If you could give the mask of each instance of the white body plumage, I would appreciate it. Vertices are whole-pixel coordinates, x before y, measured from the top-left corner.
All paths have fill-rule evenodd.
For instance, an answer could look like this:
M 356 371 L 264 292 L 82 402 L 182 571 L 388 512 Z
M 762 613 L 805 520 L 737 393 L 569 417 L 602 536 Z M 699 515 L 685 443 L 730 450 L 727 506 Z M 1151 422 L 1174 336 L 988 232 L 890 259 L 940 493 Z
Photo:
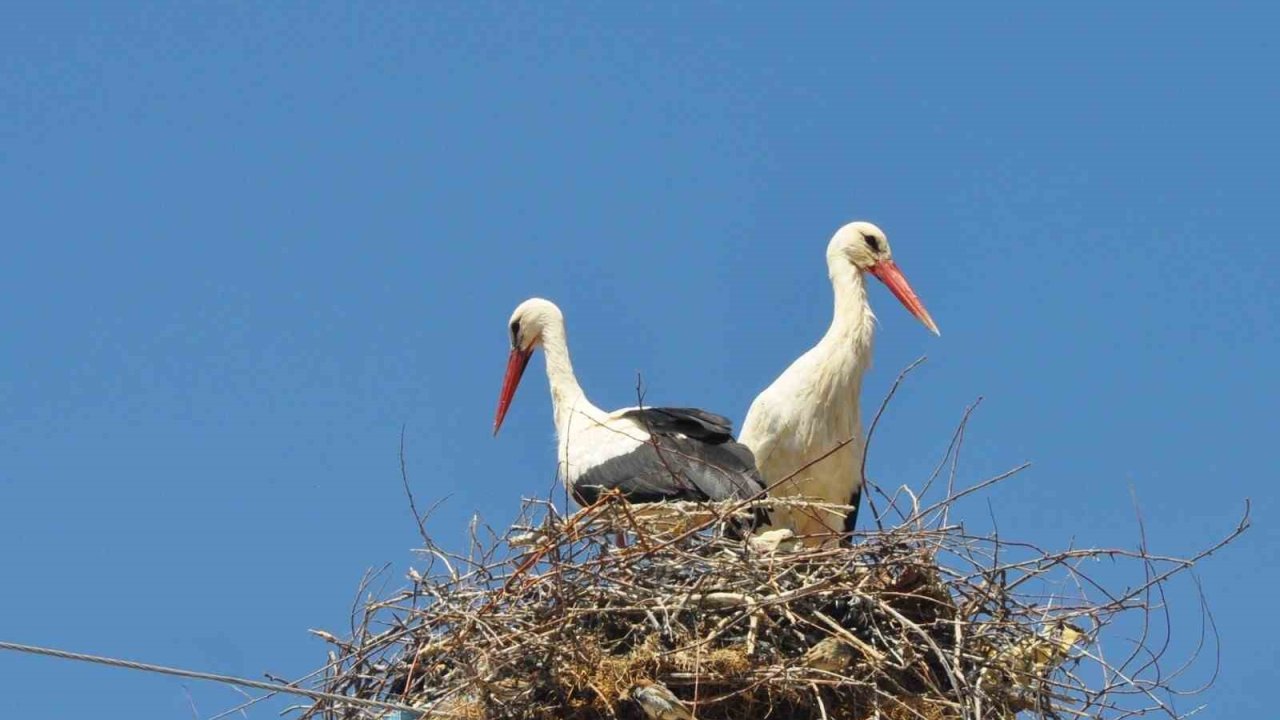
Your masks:
M 546 300 L 534 298 L 520 304 L 510 319 L 511 352 L 493 428 L 496 434 L 535 347 L 544 349 L 556 431 L 558 472 L 571 495 L 582 504 L 590 504 L 604 491 L 617 490 L 631 502 L 643 503 L 670 500 L 718 500 L 751 498 L 764 489 L 748 448 L 732 440 L 730 421 L 716 414 L 694 408 L 626 408 L 609 413 L 590 403 L 575 376 L 568 350 L 564 318 L 558 307 Z
M 859 409 L 862 378 L 871 361 L 875 319 L 868 301 L 864 272 L 879 277 L 918 318 L 936 334 L 938 329 L 892 260 L 886 235 L 871 223 L 857 222 L 841 227 L 828 244 L 826 258 L 834 295 L 834 311 L 830 326 L 819 343 L 798 358 L 752 402 L 739 441 L 751 448 L 772 497 L 798 496 L 836 505 L 857 505 L 863 482 L 862 469 L 865 446 Z M 772 526 L 789 527 L 810 543 L 825 542 L 853 528 L 845 513 L 809 509 L 774 511 Z

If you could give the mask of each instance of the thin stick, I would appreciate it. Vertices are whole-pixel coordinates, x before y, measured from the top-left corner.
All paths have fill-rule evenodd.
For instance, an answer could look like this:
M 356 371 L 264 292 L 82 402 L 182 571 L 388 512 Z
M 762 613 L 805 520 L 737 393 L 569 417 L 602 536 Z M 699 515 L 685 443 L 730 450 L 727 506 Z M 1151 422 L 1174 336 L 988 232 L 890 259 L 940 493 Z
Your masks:
M 869 481 L 866 476 L 867 457 L 870 451 L 870 443 L 881 418 L 886 409 L 902 383 L 909 374 L 920 365 L 926 361 L 927 356 L 921 356 L 910 364 L 899 373 L 888 392 L 881 402 L 866 435 L 861 465 L 859 471 L 861 487 L 866 486 Z M 878 529 L 883 530 L 882 519 L 874 504 L 871 493 L 866 494 L 869 508 L 875 520 Z

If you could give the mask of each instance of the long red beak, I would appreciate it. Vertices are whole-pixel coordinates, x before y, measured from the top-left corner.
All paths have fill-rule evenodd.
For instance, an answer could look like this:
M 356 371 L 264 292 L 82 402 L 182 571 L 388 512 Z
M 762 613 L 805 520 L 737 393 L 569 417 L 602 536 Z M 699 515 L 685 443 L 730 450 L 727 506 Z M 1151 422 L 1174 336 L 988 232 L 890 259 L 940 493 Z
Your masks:
M 526 350 L 514 349 L 510 353 L 496 412 L 492 433 L 496 436 L 504 419 L 521 378 L 533 354 L 533 349 Z
M 868 268 L 870 272 L 885 284 L 901 303 L 931 331 L 936 335 L 940 335 L 940 331 L 923 304 L 911 287 L 900 269 L 892 259 L 885 259 Z

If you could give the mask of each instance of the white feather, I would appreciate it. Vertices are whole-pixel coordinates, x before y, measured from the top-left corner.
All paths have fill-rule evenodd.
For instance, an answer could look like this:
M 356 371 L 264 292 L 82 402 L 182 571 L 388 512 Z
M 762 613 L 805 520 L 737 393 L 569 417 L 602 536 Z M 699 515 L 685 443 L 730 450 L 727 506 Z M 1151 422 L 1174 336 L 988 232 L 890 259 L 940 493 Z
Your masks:
M 834 290 L 835 304 L 832 323 L 820 342 L 796 360 L 752 402 L 739 441 L 751 448 L 772 496 L 802 496 L 833 504 L 847 505 L 863 483 L 861 469 L 864 450 L 859 405 L 862 377 L 870 363 L 875 319 L 869 307 L 863 276 L 850 256 L 851 238 L 869 231 L 884 235 L 869 223 L 855 223 L 841 229 L 831 241 L 827 251 L 828 272 Z M 791 528 L 800 536 L 821 537 L 844 531 L 844 515 L 830 512 L 781 510 L 774 513 L 772 525 Z M 830 452 L 844 441 L 848 443 L 834 452 Z

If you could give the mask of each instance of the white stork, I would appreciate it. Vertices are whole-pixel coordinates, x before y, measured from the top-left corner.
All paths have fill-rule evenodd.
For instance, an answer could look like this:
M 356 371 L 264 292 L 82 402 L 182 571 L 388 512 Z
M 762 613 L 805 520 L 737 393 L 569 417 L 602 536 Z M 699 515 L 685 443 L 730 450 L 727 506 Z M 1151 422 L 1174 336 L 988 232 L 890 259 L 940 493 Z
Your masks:
M 936 336 L 940 331 L 892 258 L 887 238 L 877 226 L 867 222 L 854 222 L 839 228 L 827 246 L 826 258 L 835 298 L 832 323 L 820 342 L 793 362 L 751 405 L 739 440 L 750 448 L 772 496 L 801 496 L 828 503 L 854 507 L 847 516 L 814 510 L 772 509 L 773 525 L 792 528 L 800 537 L 821 543 L 831 539 L 833 534 L 853 531 L 863 483 L 861 470 L 864 451 L 859 405 L 861 379 L 870 362 L 875 318 L 868 302 L 865 277 L 868 272 L 884 283 L 912 314 L 922 321 Z M 851 442 L 835 452 L 830 451 L 852 438 Z
M 558 470 L 572 497 L 583 506 L 593 503 L 603 491 L 617 489 L 631 502 L 642 503 L 675 500 L 710 501 L 751 498 L 765 489 L 748 447 L 733 441 L 731 422 L 722 416 L 692 408 L 627 408 L 611 412 L 600 410 L 587 399 L 574 374 L 568 350 L 563 315 L 555 303 L 535 297 L 518 305 L 509 322 L 511 350 L 492 429 L 496 436 L 525 368 L 537 346 L 544 349 L 558 444 Z

